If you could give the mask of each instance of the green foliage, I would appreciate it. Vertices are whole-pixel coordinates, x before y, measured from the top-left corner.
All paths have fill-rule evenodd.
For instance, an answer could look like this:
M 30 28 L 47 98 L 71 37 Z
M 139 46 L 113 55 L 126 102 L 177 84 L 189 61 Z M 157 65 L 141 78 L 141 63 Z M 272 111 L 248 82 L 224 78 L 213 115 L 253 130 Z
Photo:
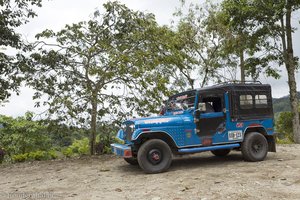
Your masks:
M 12 0 L 1 0 L 0 3 L 1 10 L 0 11 L 0 49 L 1 47 L 0 56 L 0 103 L 9 97 L 12 91 L 18 92 L 19 87 L 24 77 L 23 72 L 29 69 L 22 67 L 24 61 L 24 56 L 18 53 L 17 55 L 13 56 L 7 54 L 1 49 L 11 48 L 20 50 L 21 49 L 25 51 L 28 49 L 22 40 L 21 35 L 16 32 L 16 28 L 20 27 L 22 25 L 27 23 L 29 18 L 32 18 L 36 16 L 35 12 L 32 9 L 33 6 L 41 6 L 41 0 L 20 0 L 16 1 Z
M 278 144 L 293 144 L 295 143 L 291 140 L 287 138 L 279 139 L 278 137 L 276 140 L 277 145 Z
M 276 130 L 278 133 L 278 135 L 279 139 L 283 139 L 286 138 L 291 141 L 293 141 L 292 131 L 292 117 L 293 117 L 291 112 L 281 112 L 278 117 L 277 121 L 276 122 Z
M 81 139 L 85 137 L 88 137 L 88 132 L 86 129 L 82 128 L 78 128 L 74 126 L 69 126 L 57 120 L 41 120 L 40 123 L 46 127 L 46 131 L 48 134 L 51 140 L 52 146 L 55 147 L 59 148 L 64 147 L 71 145 L 73 140 L 76 139 Z
M 77 156 L 88 155 L 89 153 L 89 140 L 88 138 L 84 138 L 80 140 L 74 140 L 74 142 L 69 147 L 65 148 L 62 152 L 66 157 L 70 157 Z
M 111 154 L 112 152 L 112 150 L 110 146 L 104 146 L 103 153 L 106 154 Z
M 215 7 L 211 5 L 208 9 L 195 4 L 190 4 L 187 14 L 181 10 L 176 13 L 177 17 L 180 17 L 179 22 L 176 28 L 176 33 L 173 37 L 169 37 L 168 44 L 174 46 L 171 52 L 174 56 L 173 60 L 175 67 L 174 65 L 172 76 L 175 81 L 172 85 L 179 86 L 181 90 L 186 90 L 187 88 L 202 87 L 209 84 L 209 83 L 216 82 L 223 78 L 218 72 L 221 67 L 220 58 L 219 45 L 224 38 L 219 37 L 208 30 L 207 22 L 208 20 L 209 14 Z M 187 8 L 184 4 L 182 8 L 183 9 Z
M 294 142 L 293 131 L 293 121 L 292 123 L 293 117 L 293 113 L 291 112 L 281 112 L 277 118 L 275 129 L 276 127 L 276 132 L 278 132 L 278 141 L 282 143 L 292 143 Z M 299 109 L 300 111 L 300 108 Z
M 88 132 L 86 129 L 67 126 L 57 121 L 50 120 L 32 121 L 35 118 L 33 113 L 27 112 L 24 117 L 20 117 L 14 118 L 0 115 L 0 126 L 1 124 L 0 133 L 0 163 L 5 162 L 20 162 L 38 160 L 56 159 L 63 156 L 68 157 L 80 156 L 89 154 L 89 146 Z M 102 125 L 97 127 L 97 132 L 101 133 L 97 137 L 97 144 L 101 144 L 101 149 L 98 153 L 111 153 L 110 147 L 110 143 L 116 142 L 115 135 L 118 129 L 113 123 L 103 123 Z
M 35 121 L 32 121 L 31 118 L 32 114 L 28 113 L 27 112 L 26 117 L 21 117 L 15 118 L 0 115 L 0 123 L 4 127 L 0 129 L 0 146 L 5 150 L 6 154 L 10 156 L 18 154 L 23 154 L 34 151 L 41 150 L 48 150 L 51 146 L 50 139 L 46 131 L 46 127 Z
M 275 78 L 279 78 L 278 70 L 271 66 L 275 65 L 271 62 L 277 61 L 280 57 L 277 52 L 270 50 L 273 41 L 268 40 L 271 34 L 269 27 L 258 23 L 262 16 L 261 4 L 259 7 L 259 1 L 248 1 L 244 0 L 240 1 L 230 0 L 223 0 L 219 8 L 216 12 L 211 12 L 208 25 L 210 30 L 224 39 L 221 45 L 221 50 L 224 58 L 229 60 L 239 66 L 242 72 L 241 75 L 245 77 L 249 76 L 254 80 L 258 79 L 260 73 L 264 72 L 267 76 L 271 76 Z
M 96 133 L 96 122 L 111 116 L 122 118 L 127 114 L 137 113 L 143 115 L 156 111 L 162 102 L 162 97 L 170 92 L 166 87 L 170 78 L 163 72 L 168 66 L 168 46 L 164 40 L 171 32 L 170 28 L 158 26 L 153 15 L 131 10 L 124 5 L 114 2 L 108 2 L 103 5 L 105 12 L 95 11 L 93 19 L 66 26 L 61 31 L 55 32 L 51 30 L 46 30 L 35 36 L 38 40 L 35 51 L 31 56 L 30 66 L 34 66 L 35 70 L 27 74 L 27 78 L 31 86 L 38 90 L 34 97 L 38 101 L 44 92 L 49 97 L 45 103 L 50 106 L 49 116 L 55 115 L 61 120 L 66 121 L 73 125 L 90 128 L 91 140 L 91 151 L 93 153 Z M 47 39 L 55 40 L 55 45 L 47 45 Z M 37 102 L 37 107 L 42 102 Z
M 5 152 L 0 146 L 0 165 L 3 161 L 5 156 Z
M 55 151 L 52 150 L 48 151 L 43 151 L 37 150 L 39 151 L 28 152 L 30 153 L 19 154 L 13 155 L 12 158 L 13 162 L 18 162 L 31 161 L 36 160 L 40 161 L 43 160 L 56 159 L 58 157 Z
M 275 114 L 278 113 L 282 112 L 291 111 L 290 100 L 289 96 L 290 95 L 279 98 L 274 98 L 273 101 L 273 110 Z M 297 96 L 299 100 L 300 98 L 300 92 L 297 92 Z
M 98 133 L 96 137 L 96 153 L 98 154 L 102 154 L 111 153 L 111 148 L 110 144 L 113 143 L 122 143 L 122 141 L 117 141 L 119 140 L 115 137 L 117 132 L 119 129 L 120 128 L 113 123 L 108 123 L 108 122 L 106 123 L 100 123 L 97 128 L 97 133 Z

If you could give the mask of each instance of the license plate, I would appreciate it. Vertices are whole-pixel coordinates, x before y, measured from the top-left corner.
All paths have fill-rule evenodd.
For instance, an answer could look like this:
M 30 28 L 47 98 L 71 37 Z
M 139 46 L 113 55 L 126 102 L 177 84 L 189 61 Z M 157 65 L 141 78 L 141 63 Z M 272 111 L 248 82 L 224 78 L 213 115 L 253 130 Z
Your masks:
M 228 131 L 228 139 L 231 140 L 239 140 L 243 139 L 243 135 L 241 130 L 236 130 L 238 131 Z

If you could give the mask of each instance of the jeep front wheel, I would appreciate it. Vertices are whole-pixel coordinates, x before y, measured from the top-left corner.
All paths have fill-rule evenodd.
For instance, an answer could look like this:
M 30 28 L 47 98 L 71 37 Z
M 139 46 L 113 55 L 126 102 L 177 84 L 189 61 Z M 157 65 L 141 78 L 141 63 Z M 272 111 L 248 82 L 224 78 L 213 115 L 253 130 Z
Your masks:
M 137 157 L 139 165 L 146 173 L 158 173 L 166 171 L 169 167 L 171 163 L 172 159 L 172 152 L 168 144 L 161 140 L 157 139 L 151 139 L 142 144 L 138 151 L 138 155 Z
M 267 154 L 268 150 L 268 143 L 265 137 L 261 134 L 257 132 L 253 132 L 246 134 L 246 135 L 242 144 L 241 149 L 244 159 L 244 160 L 252 162 L 260 161 L 264 160 Z

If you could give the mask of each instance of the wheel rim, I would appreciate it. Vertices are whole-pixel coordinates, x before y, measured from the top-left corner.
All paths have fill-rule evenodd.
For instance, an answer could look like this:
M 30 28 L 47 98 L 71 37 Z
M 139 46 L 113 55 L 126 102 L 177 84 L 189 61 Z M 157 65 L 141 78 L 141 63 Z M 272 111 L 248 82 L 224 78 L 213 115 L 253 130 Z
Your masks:
M 263 151 L 264 147 L 263 143 L 259 140 L 255 140 L 252 144 L 252 149 L 253 153 L 258 154 L 259 154 Z
M 160 150 L 158 149 L 153 149 L 148 152 L 148 156 L 147 156 L 149 161 L 154 165 L 156 165 L 160 163 L 162 159 L 162 154 Z

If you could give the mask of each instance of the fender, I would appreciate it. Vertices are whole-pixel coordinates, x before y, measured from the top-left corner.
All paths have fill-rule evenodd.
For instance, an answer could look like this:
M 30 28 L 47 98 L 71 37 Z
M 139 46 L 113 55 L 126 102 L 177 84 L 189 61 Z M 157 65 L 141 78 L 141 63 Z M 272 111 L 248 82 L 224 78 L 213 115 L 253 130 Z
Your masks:
M 247 127 L 244 132 L 244 136 L 246 134 L 248 129 L 254 129 L 254 131 L 258 132 L 262 132 L 257 129 L 263 130 L 263 131 L 262 135 L 263 134 L 267 140 L 268 144 L 268 151 L 271 152 L 276 152 L 276 142 L 275 135 L 268 135 L 266 130 L 263 126 L 259 125 L 255 126 L 257 125 L 251 125 Z
M 158 138 L 163 140 L 168 143 L 171 147 L 174 147 L 179 148 L 179 147 L 170 134 L 164 131 L 144 131 L 139 133 L 138 133 L 134 136 L 133 134 L 132 139 L 133 143 L 134 142 L 139 140 L 144 137 L 147 138 Z
M 263 131 L 262 135 L 263 133 L 263 135 L 267 135 L 267 133 L 266 129 L 262 126 L 258 124 L 250 124 L 249 126 L 245 128 L 243 135 L 245 136 L 246 132 L 247 134 L 248 129 L 253 129 L 258 132 L 260 132 L 256 130 L 258 129 L 262 129 Z

